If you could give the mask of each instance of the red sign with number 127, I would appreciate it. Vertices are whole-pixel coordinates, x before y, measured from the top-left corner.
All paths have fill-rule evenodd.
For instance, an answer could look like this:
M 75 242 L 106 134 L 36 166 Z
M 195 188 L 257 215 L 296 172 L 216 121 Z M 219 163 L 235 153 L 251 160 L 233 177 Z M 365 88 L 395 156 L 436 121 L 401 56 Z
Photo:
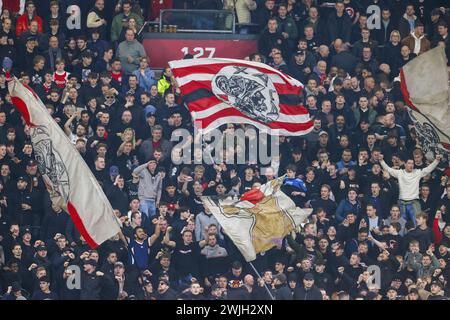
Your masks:
M 226 58 L 243 59 L 253 53 L 257 52 L 257 40 L 210 40 L 194 39 L 190 40 L 170 39 L 147 39 L 149 38 L 143 40 L 143 44 L 150 60 L 151 67 L 156 68 L 163 68 L 167 66 L 168 61 L 181 59 L 187 54 L 192 54 L 196 58 Z

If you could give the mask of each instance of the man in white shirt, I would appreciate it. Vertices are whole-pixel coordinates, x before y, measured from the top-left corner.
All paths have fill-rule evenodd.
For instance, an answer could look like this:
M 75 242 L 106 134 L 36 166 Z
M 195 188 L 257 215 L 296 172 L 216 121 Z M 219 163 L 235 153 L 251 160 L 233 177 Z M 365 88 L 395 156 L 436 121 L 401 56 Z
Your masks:
M 383 169 L 387 171 L 392 176 L 398 179 L 399 189 L 399 198 L 398 203 L 400 208 L 401 216 L 406 220 L 411 219 L 416 226 L 416 216 L 421 210 L 419 199 L 419 183 L 422 178 L 433 171 L 437 166 L 442 158 L 442 155 L 437 155 L 434 161 L 430 165 L 423 169 L 414 169 L 414 159 L 408 159 L 405 163 L 405 169 L 397 170 L 390 167 L 385 163 L 383 155 L 380 154 L 380 163 Z

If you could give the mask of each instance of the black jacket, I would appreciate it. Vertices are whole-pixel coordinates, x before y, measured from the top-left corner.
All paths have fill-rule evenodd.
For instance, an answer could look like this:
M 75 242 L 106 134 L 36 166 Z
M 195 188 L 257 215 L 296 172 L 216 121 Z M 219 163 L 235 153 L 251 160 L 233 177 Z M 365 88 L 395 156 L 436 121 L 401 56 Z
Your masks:
M 101 291 L 101 296 L 102 300 L 117 300 L 119 293 L 119 283 L 117 279 L 113 276 L 105 274 L 104 279 L 104 284 Z M 140 294 L 141 291 L 136 273 L 132 274 L 125 273 L 125 278 L 123 290 L 127 293 L 128 297 L 132 295 L 136 296 Z
M 267 57 L 270 53 L 272 48 L 276 47 L 282 49 L 280 50 L 284 53 L 286 52 L 285 47 L 286 49 L 286 42 L 280 32 L 271 33 L 267 30 L 264 30 L 262 33 L 258 42 L 258 46 L 259 52 L 260 52 L 265 56 Z
M 176 292 L 173 289 L 169 288 L 168 289 L 166 292 L 162 293 L 157 293 L 156 296 L 156 300 L 176 300 L 177 296 Z
M 394 22 L 391 18 L 386 28 L 385 26 L 382 20 L 381 23 L 381 28 L 379 29 L 375 29 L 374 32 L 374 39 L 377 40 L 380 45 L 388 44 L 386 43 L 389 42 L 391 32 L 396 29 L 396 25 L 395 27 Z
M 104 279 L 97 276 L 95 270 L 91 275 L 83 271 L 81 275 L 81 283 L 80 300 L 100 300 L 101 296 L 100 294 L 101 292 Z
M 285 284 L 279 287 L 274 290 L 274 296 L 276 300 L 293 300 L 293 296 L 291 291 L 289 287 Z
M 129 205 L 128 192 L 126 188 L 119 189 L 119 188 L 120 187 L 112 185 L 108 190 L 106 194 L 113 208 L 113 209 L 117 209 L 122 213 L 120 214 L 124 214 L 128 211 Z
M 340 19 L 335 12 L 330 15 L 327 23 L 328 27 L 329 40 L 332 42 L 339 38 L 343 40 L 343 42 L 350 42 L 351 38 L 351 29 L 352 23 L 351 19 L 345 11 L 343 15 Z
M 395 46 L 390 42 L 383 48 L 381 60 L 382 63 L 386 63 L 391 67 L 391 71 L 393 75 L 397 76 L 399 72 L 401 55 L 401 45 L 400 43 Z
M 319 289 L 315 286 L 309 289 L 307 289 L 303 286 L 299 286 L 294 290 L 294 294 L 293 299 L 296 300 L 309 300 L 307 301 L 314 300 L 323 300 L 322 294 Z
M 332 65 L 343 69 L 347 72 L 353 75 L 355 67 L 358 62 L 358 60 L 353 54 L 348 51 L 342 51 L 334 56 L 332 59 Z

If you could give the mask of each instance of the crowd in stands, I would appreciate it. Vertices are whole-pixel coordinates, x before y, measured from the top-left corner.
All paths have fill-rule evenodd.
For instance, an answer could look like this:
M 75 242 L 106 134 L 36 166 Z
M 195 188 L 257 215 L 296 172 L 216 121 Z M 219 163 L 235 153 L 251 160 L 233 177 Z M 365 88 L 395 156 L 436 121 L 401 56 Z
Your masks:
M 436 0 L 346 0 L 342 1 L 298 0 L 233 0 L 164 1 L 96 0 L 25 1 L 2 0 L 0 36 L 0 132 L 0 294 L 4 300 L 82 299 L 141 300 L 247 300 L 251 299 L 308 300 L 438 300 L 450 298 L 450 185 L 445 170 L 449 163 L 439 155 L 432 159 L 425 158 L 398 84 L 399 69 L 431 48 L 442 45 L 449 57 L 449 2 Z M 173 159 L 183 156 L 170 137 L 178 129 L 193 131 L 192 120 L 169 67 L 158 77 L 141 43 L 143 21 L 156 20 L 163 9 L 233 9 L 239 22 L 259 25 L 258 51 L 246 59 L 263 62 L 303 82 L 302 99 L 314 121 L 314 129 L 304 137 L 277 136 L 280 153 L 270 165 L 218 163 L 214 165 L 192 163 L 174 164 Z M 91 169 L 119 219 L 129 248 L 117 235 L 92 251 L 78 231 L 66 210 L 52 203 L 34 156 L 29 130 L 8 93 L 7 82 L 12 75 L 34 90 Z M 202 206 L 201 196 L 237 196 L 285 174 L 290 183 L 282 187 L 298 207 L 314 209 L 303 227 L 285 238 L 279 246 L 258 255 L 253 263 L 261 275 L 256 275 L 212 214 Z M 220 129 L 229 133 L 250 126 L 231 122 Z M 379 271 L 380 281 L 373 281 L 371 270 Z M 370 12 L 378 7 L 378 19 Z M 79 276 L 81 286 L 72 285 Z

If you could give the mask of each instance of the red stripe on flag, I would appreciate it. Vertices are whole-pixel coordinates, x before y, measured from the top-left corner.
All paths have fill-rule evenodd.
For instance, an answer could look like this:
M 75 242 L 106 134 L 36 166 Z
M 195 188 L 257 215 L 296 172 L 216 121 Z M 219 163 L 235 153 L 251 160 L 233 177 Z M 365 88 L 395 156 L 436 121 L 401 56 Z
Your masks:
M 76 209 L 70 201 L 68 201 L 67 206 L 67 208 L 72 219 L 77 229 L 91 248 L 94 249 L 98 247 L 98 245 L 91 237 L 87 231 Z
M 182 86 L 180 86 L 181 93 L 184 95 L 187 95 L 199 89 L 206 89 L 212 92 L 211 81 L 207 80 L 204 80 L 200 81 L 192 81 Z
M 281 114 L 282 113 L 288 115 L 304 115 L 309 114 L 308 110 L 302 105 L 300 104 L 295 106 L 291 105 L 284 104 L 280 104 L 279 106 Z
M 442 146 L 448 150 L 450 153 L 450 144 L 443 142 L 441 142 Z
M 218 104 L 224 102 L 215 96 L 210 96 L 212 97 L 207 97 L 195 100 L 195 101 L 189 103 L 188 106 L 190 112 L 198 112 L 207 110 L 213 107 Z
M 277 83 L 273 83 L 278 94 L 284 94 L 295 95 L 299 96 L 301 92 L 302 88 L 303 87 L 297 86 L 293 86 L 291 85 L 287 86 L 284 84 Z
M 220 118 L 233 116 L 238 117 L 242 117 L 259 123 L 272 129 L 284 129 L 288 131 L 293 132 L 303 131 L 307 130 L 313 126 L 313 122 L 312 120 L 302 123 L 291 123 L 274 121 L 270 123 L 266 124 L 244 115 L 236 109 L 227 109 L 221 110 L 212 115 L 208 117 L 197 119 L 195 120 L 200 124 L 202 129 L 206 128 L 214 121 Z
M 302 123 L 290 123 L 274 121 L 267 125 L 273 129 L 284 129 L 288 131 L 293 132 L 304 131 L 310 129 L 313 125 L 313 120 L 309 120 L 309 121 Z
M 31 118 L 27 107 L 25 103 L 21 98 L 12 96 L 11 99 L 13 103 L 18 109 L 22 115 L 27 125 L 31 126 L 35 126 L 35 125 L 31 123 Z
M 28 89 L 35 98 L 35 99 L 39 99 L 39 98 L 35 91 L 28 85 L 24 83 L 22 83 L 24 86 L 25 87 Z
M 407 105 L 416 111 L 420 112 L 417 108 L 412 102 L 410 98 L 410 94 L 408 89 L 407 87 L 405 75 L 403 69 L 403 67 L 400 71 L 400 76 L 401 80 L 400 85 L 403 96 Z
M 420 111 L 414 104 L 411 100 L 409 91 L 407 87 L 405 76 L 403 69 L 403 68 L 400 71 L 400 77 L 401 79 L 400 88 L 406 103 L 409 107 L 422 114 Z M 443 142 L 441 142 L 442 146 L 446 149 L 450 151 L 450 144 Z

